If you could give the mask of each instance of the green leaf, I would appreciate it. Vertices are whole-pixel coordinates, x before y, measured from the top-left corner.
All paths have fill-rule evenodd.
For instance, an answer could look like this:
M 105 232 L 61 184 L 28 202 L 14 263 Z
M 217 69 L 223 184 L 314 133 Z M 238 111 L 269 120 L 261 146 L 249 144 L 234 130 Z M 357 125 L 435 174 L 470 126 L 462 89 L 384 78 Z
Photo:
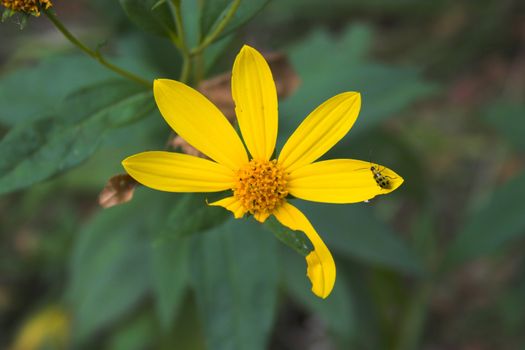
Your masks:
M 208 348 L 217 350 L 224 349 L 266 349 L 275 314 L 277 291 L 278 269 L 275 240 L 262 229 L 261 225 L 250 220 L 237 220 L 231 219 L 224 224 L 202 235 L 196 236 L 192 253 L 192 274 L 198 307 L 202 316 Z
M 436 91 L 436 87 L 422 79 L 419 71 L 413 68 L 396 65 L 381 64 L 366 58 L 372 42 L 372 36 L 369 27 L 359 25 L 350 27 L 336 40 L 325 31 L 317 31 L 292 47 L 288 50 L 291 61 L 301 79 L 302 83 L 297 92 L 280 105 L 280 115 L 287 118 L 281 118 L 282 130 L 293 131 L 297 126 L 310 112 L 327 99 L 339 93 L 346 91 L 359 91 L 362 96 L 362 107 L 358 121 L 353 128 L 351 133 L 353 137 L 377 125 L 381 122 L 394 116 L 415 101 L 427 96 Z
M 230 213 L 222 207 L 212 207 L 207 205 L 207 195 L 195 194 L 185 194 L 180 196 L 179 200 L 170 213 L 165 227 L 156 236 L 154 244 L 162 244 L 168 241 L 185 237 L 194 233 L 212 228 L 224 222 L 227 218 L 232 217 Z
M 511 102 L 500 101 L 489 106 L 483 115 L 483 119 L 485 120 L 494 127 L 514 146 L 519 150 L 525 151 L 525 138 L 522 136 L 525 135 L 525 105 Z
M 348 342 L 355 336 L 356 322 L 357 322 L 353 303 L 353 295 L 348 287 L 348 283 L 343 273 L 338 272 L 337 279 L 333 291 L 327 299 L 321 299 L 315 296 L 311 291 L 311 285 L 309 281 L 305 276 L 306 266 L 304 259 L 294 256 L 288 252 L 283 252 L 283 256 L 284 264 L 282 265 L 284 273 L 283 278 L 286 288 L 292 300 L 297 301 L 309 310 L 319 316 L 329 329 L 342 341 L 341 348 L 348 348 Z
M 200 21 L 200 29 L 203 34 L 209 34 L 216 23 L 223 18 L 225 14 L 230 7 L 234 0 L 216 0 L 212 1 L 206 0 L 202 7 Z
M 169 6 L 166 1 L 152 0 L 118 0 L 130 20 L 140 28 L 148 32 L 159 35 L 168 36 L 170 32 L 175 33 L 175 27 Z
M 305 213 L 330 249 L 337 255 L 351 257 L 367 263 L 377 264 L 398 271 L 417 275 L 423 272 L 421 263 L 416 256 L 403 241 L 398 237 L 383 223 L 374 216 L 372 205 L 363 203 L 348 205 L 303 202 L 296 205 Z
M 85 86 L 98 82 L 111 76 L 109 72 L 98 67 L 98 63 L 87 57 L 72 55 L 46 58 L 33 67 L 25 68 L 8 73 L 1 77 L 0 82 L 0 123 L 7 125 L 13 125 L 23 122 L 36 119 L 51 110 L 64 98 L 73 91 Z
M 209 1 L 210 0 L 204 2 L 201 15 L 201 31 L 204 37 L 214 31 L 214 30 L 224 18 L 227 14 L 234 2 L 231 0 L 217 0 Z M 268 4 L 271 0 L 255 0 L 247 1 L 241 0 L 240 4 L 232 18 L 219 37 L 219 39 L 230 33 L 247 22 L 252 18 Z
M 460 231 L 459 234 L 452 243 L 445 258 L 444 265 L 448 269 L 472 259 L 485 255 L 495 253 L 514 240 L 525 235 L 525 203 L 523 199 L 525 196 L 525 173 L 522 174 L 495 190 L 491 198 L 486 202 L 469 217 Z
M 151 246 L 152 266 L 153 290 L 156 300 L 156 307 L 162 327 L 166 330 L 170 329 L 177 314 L 180 308 L 188 282 L 188 260 L 189 256 L 188 241 L 184 237 L 161 244 L 156 244 Z
M 187 240 L 190 235 L 212 228 L 223 223 L 231 214 L 222 208 L 207 206 L 205 195 L 195 194 L 184 194 L 179 196 L 177 203 L 170 208 L 164 227 L 153 236 L 152 253 L 152 271 L 157 310 L 161 323 L 166 330 L 170 328 L 175 317 L 179 310 L 181 301 L 187 284 L 188 254 Z
M 67 53 L 44 58 L 30 56 L 31 63 L 38 59 L 38 63 L 21 67 L 15 70 L 0 74 L 0 124 L 11 126 L 25 122 L 43 118 L 55 112 L 57 106 L 69 95 L 82 88 L 106 81 L 110 79 L 119 79 L 118 75 L 101 65 L 95 60 L 84 55 Z M 118 42 L 112 43 L 112 57 L 106 56 L 109 61 L 122 68 L 148 79 L 177 73 L 180 59 L 166 40 L 148 35 L 135 35 L 124 35 L 118 38 Z M 168 71 L 162 69 L 169 67 Z M 171 64 L 170 68 L 167 61 Z
M 0 141 L 0 194 L 23 188 L 65 171 L 78 165 L 92 155 L 108 130 L 126 125 L 135 121 L 149 112 L 153 107 L 151 92 L 145 91 L 141 88 L 125 81 L 113 81 L 82 89 L 67 98 L 58 109 L 57 114 L 52 117 L 22 124 L 15 127 Z
M 197 46 L 201 37 L 199 22 L 201 11 L 200 2 L 193 0 L 180 0 L 181 11 L 183 24 L 186 43 L 188 47 L 192 48 Z
M 157 193 L 139 193 L 132 203 L 100 211 L 78 234 L 73 249 L 70 272 L 70 281 L 67 291 L 67 299 L 73 310 L 75 329 L 75 339 L 82 341 L 87 339 L 93 334 L 115 321 L 134 307 L 150 288 L 148 234 L 158 226 L 165 213 L 166 203 L 162 201 Z
M 265 227 L 269 229 L 275 236 L 279 240 L 296 251 L 296 252 L 305 257 L 313 250 L 311 243 L 306 236 L 302 231 L 294 231 L 284 226 L 277 221 L 274 216 L 272 216 L 267 219 L 265 223 Z

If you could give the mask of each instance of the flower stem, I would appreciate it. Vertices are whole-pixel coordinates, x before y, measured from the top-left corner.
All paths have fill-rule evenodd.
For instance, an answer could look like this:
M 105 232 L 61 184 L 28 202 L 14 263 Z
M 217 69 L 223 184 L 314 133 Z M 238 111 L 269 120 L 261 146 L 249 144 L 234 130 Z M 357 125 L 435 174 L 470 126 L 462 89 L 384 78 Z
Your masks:
M 148 81 L 109 62 L 98 52 L 91 49 L 84 44 L 69 31 L 63 24 L 54 14 L 49 11 L 43 11 L 46 15 L 53 24 L 64 36 L 67 39 L 85 53 L 94 59 L 107 68 L 127 79 L 128 79 L 148 87 L 151 87 L 151 82 Z
M 172 40 L 173 44 L 181 51 L 183 62 L 179 80 L 184 83 L 187 83 L 190 77 L 191 70 L 192 66 L 192 58 L 190 54 L 190 51 L 187 45 L 184 30 L 180 1 L 173 0 L 168 4 L 170 4 L 176 27 L 177 35 L 177 40 Z
M 397 344 L 395 348 L 397 350 L 414 350 L 419 348 L 419 344 L 423 332 L 428 310 L 428 305 L 432 289 L 432 283 L 429 281 L 422 281 L 420 285 L 415 292 L 406 308 L 404 319 L 402 321 Z
M 186 83 L 188 82 L 191 70 L 192 62 L 191 57 L 188 55 L 183 55 L 183 62 L 181 72 L 179 79 L 180 82 Z
M 219 35 L 220 35 L 231 20 L 235 14 L 242 0 L 235 0 L 232 4 L 228 12 L 222 20 L 216 27 L 214 31 L 205 37 L 203 41 L 195 48 L 191 52 L 192 56 L 200 54 L 203 50 L 216 40 Z

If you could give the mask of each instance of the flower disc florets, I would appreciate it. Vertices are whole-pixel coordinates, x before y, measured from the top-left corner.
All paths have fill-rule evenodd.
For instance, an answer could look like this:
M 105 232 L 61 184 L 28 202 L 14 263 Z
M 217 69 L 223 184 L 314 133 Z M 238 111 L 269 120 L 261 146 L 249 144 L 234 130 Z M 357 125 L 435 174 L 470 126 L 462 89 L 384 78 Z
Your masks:
M 8 9 L 18 12 L 22 12 L 28 14 L 36 16 L 40 16 L 40 10 L 46 10 L 52 6 L 51 0 L 1 0 L 1 4 Z
M 286 174 L 283 168 L 278 164 L 276 160 L 266 161 L 251 160 L 248 164 L 240 169 L 237 173 L 237 186 L 233 189 L 234 195 L 242 204 L 247 212 L 254 214 L 261 214 L 270 213 L 282 203 L 288 194 L 286 187 Z

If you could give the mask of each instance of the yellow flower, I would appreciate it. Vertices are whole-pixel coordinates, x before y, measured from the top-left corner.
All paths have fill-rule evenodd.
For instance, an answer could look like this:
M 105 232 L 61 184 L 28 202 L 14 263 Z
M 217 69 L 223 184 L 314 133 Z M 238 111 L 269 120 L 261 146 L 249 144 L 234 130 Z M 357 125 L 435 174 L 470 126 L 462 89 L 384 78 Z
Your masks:
M 231 196 L 210 204 L 224 207 L 232 212 L 237 219 L 248 213 L 262 223 L 272 214 L 285 227 L 304 232 L 315 248 L 307 256 L 307 274 L 312 284 L 313 294 L 325 299 L 332 290 L 336 276 L 336 269 L 331 253 L 304 214 L 286 200 L 288 195 L 309 201 L 333 203 L 352 203 L 365 201 L 377 195 L 391 192 L 404 181 L 401 177 L 389 169 L 363 161 L 347 159 L 316 161 L 340 140 L 350 129 L 357 118 L 361 103 L 360 94 L 355 92 L 341 93 L 326 101 L 311 113 L 288 139 L 277 158 L 273 159 L 278 130 L 278 110 L 276 89 L 269 66 L 260 53 L 249 46 L 244 46 L 235 60 L 232 75 L 232 91 L 239 126 L 246 148 L 234 129 L 218 108 L 197 91 L 180 82 L 164 79 L 154 80 L 154 95 L 158 108 L 169 125 L 190 144 L 207 156 L 210 160 L 179 153 L 155 151 L 136 154 L 124 160 L 123 165 L 128 173 L 139 182 L 153 189 L 174 192 L 214 192 L 232 190 Z
M 45 10 L 52 6 L 52 2 L 49 0 L 1 0 L 1 4 L 5 7 L 13 11 L 22 12 L 36 16 L 40 16 L 40 10 L 44 9 Z
M 49 306 L 44 309 L 31 316 L 22 326 L 17 335 L 11 348 L 13 350 L 30 350 L 47 348 L 60 349 L 66 349 L 69 337 L 70 329 L 70 321 L 69 317 L 63 308 L 58 306 Z

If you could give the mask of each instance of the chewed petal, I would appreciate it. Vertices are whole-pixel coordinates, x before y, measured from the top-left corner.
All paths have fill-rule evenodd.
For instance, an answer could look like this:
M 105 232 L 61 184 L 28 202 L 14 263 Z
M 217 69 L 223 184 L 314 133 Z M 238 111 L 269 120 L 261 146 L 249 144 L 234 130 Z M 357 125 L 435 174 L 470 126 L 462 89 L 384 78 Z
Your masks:
M 298 230 L 304 232 L 313 245 L 314 249 L 306 258 L 307 264 L 307 275 L 312 284 L 312 292 L 319 297 L 326 298 L 331 292 L 335 283 L 336 277 L 336 267 L 332 255 L 307 218 L 299 209 L 288 203 L 286 203 L 281 206 L 273 213 L 279 222 L 292 230 Z
M 243 217 L 246 212 L 242 204 L 238 199 L 233 196 L 232 196 L 210 203 L 209 204 L 209 205 L 214 206 L 221 206 L 231 211 L 234 215 L 234 217 L 238 219 Z
M 235 104 L 236 113 L 242 135 L 248 149 L 253 158 L 259 160 L 269 160 L 274 151 L 277 137 L 278 121 L 278 111 L 276 87 L 268 63 L 257 50 L 245 45 L 237 56 L 232 70 L 232 93 Z
M 233 171 L 225 166 L 206 159 L 179 153 L 159 151 L 152 151 L 136 154 L 125 159 L 122 164 L 130 176 L 140 183 L 148 187 L 158 190 L 172 192 L 216 192 L 225 190 L 231 188 L 235 181 Z
M 321 258 L 315 250 L 311 252 L 306 256 L 307 266 L 307 276 L 312 283 L 312 289 L 313 293 L 322 298 L 325 298 L 329 295 L 323 296 L 323 289 L 321 288 L 325 283 L 325 279 L 322 262 Z M 314 281 L 319 281 L 321 282 L 314 283 Z
M 306 200 L 318 202 L 333 203 L 354 203 L 369 200 L 377 195 L 389 193 L 399 187 L 403 181 L 402 177 L 385 167 L 376 165 L 379 172 L 379 176 L 383 176 L 388 182 L 389 186 L 384 188 L 380 187 L 376 181 L 376 176 L 371 169 L 372 164 L 364 161 L 348 159 L 338 159 L 334 160 L 321 161 L 306 165 L 291 172 L 288 181 L 288 190 L 291 195 Z
M 180 82 L 166 79 L 156 79 L 154 83 L 154 94 L 157 105 L 163 117 L 172 128 L 178 134 L 191 145 L 215 161 L 224 165 L 233 170 L 237 169 L 248 161 L 247 153 L 239 137 L 233 127 L 219 109 L 200 93 L 194 89 Z
M 290 172 L 316 160 L 324 154 L 345 136 L 352 126 L 357 118 L 361 104 L 361 98 L 359 93 L 355 92 L 346 92 L 335 96 L 326 101 L 313 111 L 299 126 L 286 142 L 278 158 L 280 164 Z

